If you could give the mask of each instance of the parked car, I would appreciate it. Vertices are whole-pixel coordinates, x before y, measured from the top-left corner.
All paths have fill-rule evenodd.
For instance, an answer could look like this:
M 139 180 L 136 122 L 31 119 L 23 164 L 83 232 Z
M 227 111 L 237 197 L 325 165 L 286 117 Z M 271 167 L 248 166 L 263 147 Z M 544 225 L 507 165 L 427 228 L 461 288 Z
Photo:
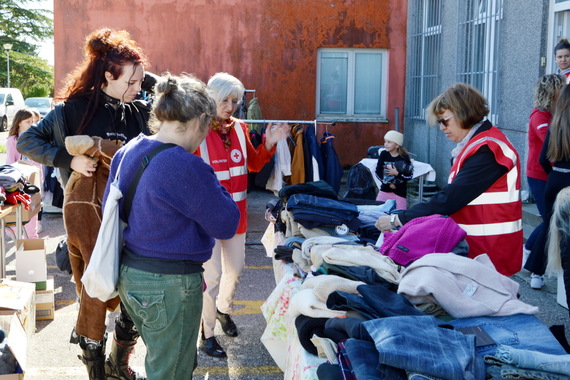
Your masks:
M 37 109 L 40 113 L 42 118 L 49 112 L 53 109 L 53 99 L 49 97 L 30 97 L 25 100 L 25 105 L 29 107 Z
M 0 88 L 0 132 L 7 131 L 17 111 L 25 107 L 24 99 L 19 89 L 13 88 Z

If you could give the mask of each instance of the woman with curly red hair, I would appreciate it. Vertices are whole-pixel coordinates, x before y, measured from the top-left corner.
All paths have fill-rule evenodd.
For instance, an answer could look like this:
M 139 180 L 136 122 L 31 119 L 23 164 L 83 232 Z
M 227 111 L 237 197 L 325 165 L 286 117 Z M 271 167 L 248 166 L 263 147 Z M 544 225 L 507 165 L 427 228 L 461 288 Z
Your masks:
M 146 102 L 136 98 L 142 89 L 149 90 L 147 85 L 154 82 L 154 77 L 145 73 L 146 58 L 142 50 L 127 31 L 104 28 L 93 32 L 86 37 L 84 61 L 68 75 L 66 83 L 61 93 L 56 99 L 62 102 L 43 119 L 20 136 L 17 146 L 19 152 L 37 162 L 58 168 L 64 188 L 72 172 L 74 177 L 73 186 L 67 187 L 64 203 L 64 219 L 67 235 L 69 252 L 79 300 L 79 312 L 73 337 L 79 336 L 79 342 L 90 379 L 104 379 L 108 377 L 123 379 L 141 378 L 128 367 L 127 361 L 139 335 L 131 319 L 121 306 L 121 312 L 116 320 L 114 341 L 109 358 L 105 364 L 106 312 L 115 310 L 120 302 L 118 297 L 106 302 L 89 297 L 83 289 L 81 279 L 84 269 L 89 262 L 101 220 L 101 201 L 104 190 L 99 184 L 101 177 L 107 182 L 110 158 L 103 155 L 96 157 L 84 154 L 72 155 L 66 147 L 66 136 L 86 135 L 96 141 L 112 141 L 118 146 L 111 150 L 113 154 L 119 147 L 142 133 L 150 134 L 148 123 L 150 107 Z M 85 195 L 76 193 L 78 188 L 85 189 L 86 185 L 78 186 L 77 182 L 88 182 L 93 184 L 93 194 L 97 194 L 96 200 L 89 204 L 77 201 Z M 82 215 L 81 220 L 77 220 L 78 213 Z

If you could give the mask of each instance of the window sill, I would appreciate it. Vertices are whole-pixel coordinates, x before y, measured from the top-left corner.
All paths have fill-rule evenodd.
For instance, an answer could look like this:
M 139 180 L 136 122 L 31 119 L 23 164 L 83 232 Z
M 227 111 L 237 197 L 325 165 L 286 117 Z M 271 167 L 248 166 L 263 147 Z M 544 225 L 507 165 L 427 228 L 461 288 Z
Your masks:
M 336 117 L 326 116 L 317 116 L 317 122 L 332 122 L 343 123 L 347 122 L 356 123 L 387 123 L 390 121 L 383 117 L 352 117 L 340 116 Z

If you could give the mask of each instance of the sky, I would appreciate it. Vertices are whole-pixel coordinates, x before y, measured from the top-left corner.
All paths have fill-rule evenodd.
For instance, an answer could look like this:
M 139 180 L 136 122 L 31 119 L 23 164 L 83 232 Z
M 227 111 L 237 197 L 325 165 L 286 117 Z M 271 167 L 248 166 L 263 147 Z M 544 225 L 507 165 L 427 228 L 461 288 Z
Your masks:
M 54 65 L 54 48 L 53 39 L 51 39 L 42 43 L 39 52 L 40 57 L 47 60 L 50 65 Z M 37 4 L 33 4 L 35 8 L 40 9 L 48 9 L 53 11 L 53 0 L 40 0 Z

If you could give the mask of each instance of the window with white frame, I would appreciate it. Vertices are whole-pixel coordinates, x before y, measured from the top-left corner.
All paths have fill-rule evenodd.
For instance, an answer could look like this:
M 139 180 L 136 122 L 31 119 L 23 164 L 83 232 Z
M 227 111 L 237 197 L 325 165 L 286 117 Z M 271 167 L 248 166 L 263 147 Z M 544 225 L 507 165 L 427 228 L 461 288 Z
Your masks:
M 552 0 L 550 10 L 552 11 L 550 19 L 549 36 L 549 42 L 547 50 L 547 54 L 550 70 L 546 73 L 554 73 L 558 70 L 558 66 L 556 64 L 554 48 L 562 38 L 570 40 L 570 0 Z
M 382 49 L 357 49 L 323 48 L 318 50 L 317 83 L 317 112 L 319 119 L 351 120 L 360 121 L 386 119 L 387 79 L 387 51 Z
M 408 79 L 409 83 L 407 91 L 406 108 L 406 117 L 424 120 L 425 116 L 424 110 L 432 99 L 436 97 L 440 91 L 441 69 L 441 36 L 442 30 L 441 19 L 443 0 L 411 0 L 409 5 L 415 18 L 410 24 L 410 40 L 408 66 Z
M 492 122 L 497 123 L 498 97 L 498 55 L 503 14 L 503 0 L 466 0 L 459 2 L 459 27 L 458 50 L 458 81 L 469 83 L 480 90 L 487 99 L 491 110 L 489 117 Z

